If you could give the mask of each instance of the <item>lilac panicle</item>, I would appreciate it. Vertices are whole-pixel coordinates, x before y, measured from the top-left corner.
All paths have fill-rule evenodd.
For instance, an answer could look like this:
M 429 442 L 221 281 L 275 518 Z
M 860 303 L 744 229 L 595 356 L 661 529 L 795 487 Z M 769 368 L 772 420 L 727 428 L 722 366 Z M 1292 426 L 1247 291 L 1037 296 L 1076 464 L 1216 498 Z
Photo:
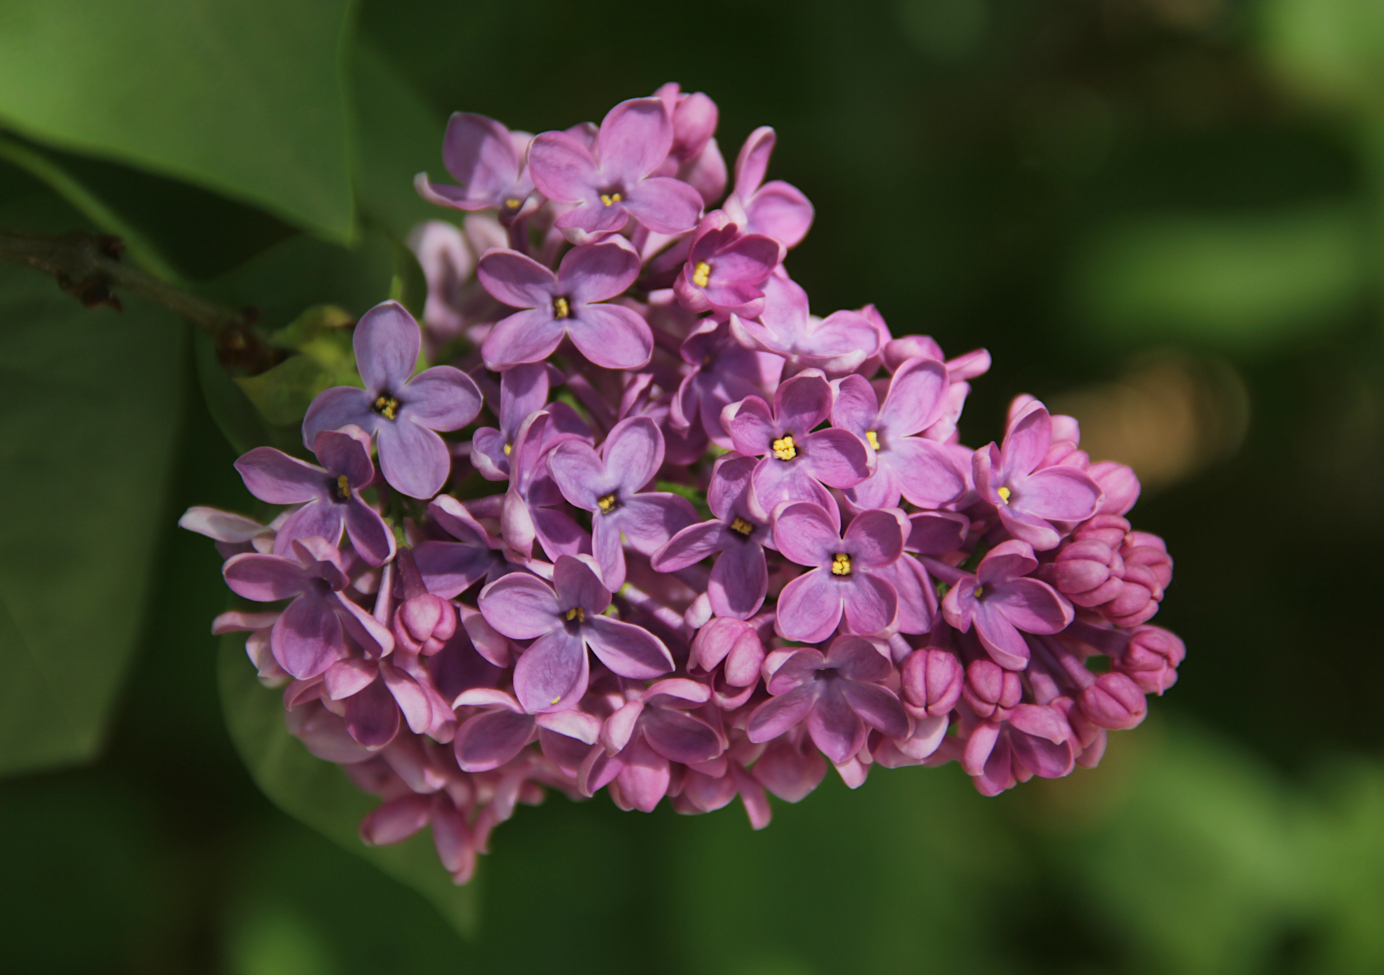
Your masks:
M 875 769 L 957 762 L 983 795 L 1099 763 L 1110 733 L 1135 727 L 1176 680 L 1187 649 L 1174 633 L 1150 624 L 1171 585 L 1173 562 L 1163 541 L 1130 522 L 1141 485 L 1128 466 L 1087 456 L 1076 420 L 1016 396 L 1001 440 L 973 451 L 957 432 L 971 386 L 992 364 L 984 348 L 949 358 L 931 337 L 894 334 L 874 305 L 818 318 L 782 263 L 812 225 L 813 207 L 796 187 L 765 179 L 776 135 L 762 126 L 742 146 L 728 197 L 714 101 L 673 84 L 614 107 L 602 121 L 529 137 L 479 115 L 453 115 L 442 152 L 455 184 L 416 181 L 421 194 L 464 222 L 431 221 L 409 235 L 428 277 L 427 342 L 402 306 L 387 301 L 362 316 L 353 338 L 361 385 L 327 389 L 310 406 L 302 430 L 316 465 L 261 446 L 235 462 L 251 494 L 276 509 L 259 519 L 199 506 L 179 523 L 216 541 L 237 606 L 215 619 L 213 632 L 246 634 L 246 652 L 262 683 L 282 689 L 287 730 L 382 801 L 360 826 L 363 842 L 385 845 L 430 828 L 442 869 L 465 884 L 495 827 L 554 788 L 577 800 L 604 791 L 622 809 L 710 812 L 740 799 L 753 829 L 769 825 L 772 801 L 800 802 L 833 770 L 854 789 Z

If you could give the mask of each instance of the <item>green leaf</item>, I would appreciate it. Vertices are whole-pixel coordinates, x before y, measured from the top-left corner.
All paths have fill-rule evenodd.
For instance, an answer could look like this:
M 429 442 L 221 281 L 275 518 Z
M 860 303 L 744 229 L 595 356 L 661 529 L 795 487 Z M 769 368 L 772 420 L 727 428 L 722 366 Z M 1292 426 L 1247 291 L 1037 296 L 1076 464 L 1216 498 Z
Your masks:
M 148 0 L 12 0 L 0 6 L 0 121 L 33 139 L 63 149 L 123 162 L 195 183 L 264 208 L 332 240 L 349 240 L 356 234 L 350 173 L 350 126 L 344 87 L 346 52 L 352 21 L 352 0 L 182 0 L 176 4 Z
M 1193 216 L 1142 219 L 1119 224 L 1091 238 L 1074 263 L 1073 293 L 1079 315 L 1100 335 L 1188 340 L 1240 348 L 1268 344 L 1321 324 L 1322 318 L 1341 317 L 1364 292 L 1370 276 L 1364 230 L 1357 212 L 1346 206 L 1324 204 L 1243 217 Z
M 446 217 L 448 212 L 424 201 L 413 187 L 413 177 L 420 171 L 432 170 L 435 176 L 440 168 L 444 120 L 385 56 L 363 39 L 358 40 L 352 61 L 358 147 L 358 189 L 362 209 L 371 220 L 390 233 L 403 238 L 417 222 Z
M 168 312 L 130 297 L 123 315 L 104 308 L 90 311 L 59 291 L 52 280 L 25 268 L 0 265 L 0 377 L 8 394 L 0 418 L 0 509 L 8 513 L 0 530 L 0 722 L 0 773 L 13 773 L 90 760 L 99 751 L 140 628 L 177 430 L 186 363 L 186 329 Z M 4 209 L 0 224 L 53 233 L 81 225 L 81 218 L 49 198 Z
M 1357 108 L 1384 108 L 1384 5 L 1375 0 L 1268 0 L 1260 12 L 1267 55 L 1303 86 L 1321 96 Z
M 355 367 L 350 326 L 354 324 L 354 318 L 342 308 L 328 305 L 311 307 L 289 325 L 270 336 L 271 343 L 300 352 L 256 376 L 235 378 L 235 382 L 270 425 L 298 427 L 313 399 L 327 388 L 343 385 L 362 385 Z
M 427 283 L 425 274 L 414 252 L 403 242 L 397 239 L 391 239 L 395 249 L 395 273 L 391 283 L 390 298 L 399 302 L 418 320 L 422 320 L 423 310 L 427 295 Z
M 440 864 L 427 830 L 400 844 L 386 847 L 368 847 L 358 838 L 359 821 L 378 804 L 378 799 L 359 791 L 337 766 L 312 756 L 285 728 L 281 693 L 261 686 L 244 651 L 245 634 L 229 634 L 222 638 L 217 664 L 223 711 L 233 743 L 257 785 L 276 806 L 425 896 L 460 934 L 469 937 L 475 932 L 477 908 L 475 885 L 456 887 Z

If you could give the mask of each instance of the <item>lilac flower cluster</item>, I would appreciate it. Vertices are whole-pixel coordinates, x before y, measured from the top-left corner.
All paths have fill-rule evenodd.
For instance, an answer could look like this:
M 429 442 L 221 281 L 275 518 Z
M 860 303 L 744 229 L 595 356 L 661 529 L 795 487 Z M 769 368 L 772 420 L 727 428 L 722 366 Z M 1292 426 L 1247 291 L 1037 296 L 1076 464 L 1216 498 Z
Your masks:
M 420 228 L 413 240 L 431 284 L 423 329 L 395 302 L 376 306 L 357 323 L 353 341 L 363 386 L 328 389 L 308 409 L 302 433 L 316 465 L 261 446 L 235 465 L 256 498 L 284 509 L 267 524 L 212 509 L 192 509 L 183 524 L 218 540 L 230 589 L 273 610 L 223 613 L 216 631 L 248 631 L 247 651 L 266 684 L 282 685 L 289 730 L 384 801 L 360 828 L 367 843 L 394 843 L 430 824 L 443 865 L 464 883 L 495 825 L 552 786 L 575 798 L 606 789 L 621 808 L 707 812 L 740 798 L 755 829 L 771 818 L 766 793 L 799 801 L 833 768 L 853 788 L 876 766 L 959 764 L 985 795 L 1099 762 L 1108 731 L 1140 724 L 1147 694 L 1167 690 L 1185 651 L 1177 636 L 1151 625 L 1173 568 L 1161 539 L 1132 529 L 1125 517 L 1140 491 L 1132 470 L 1082 453 L 1076 422 L 1025 396 L 1014 402 L 1002 441 L 972 451 L 956 434 L 970 382 L 990 366 L 982 349 L 949 360 L 929 337 L 895 337 L 874 306 L 817 317 L 782 262 L 812 224 L 813 207 L 795 187 L 765 178 L 775 133 L 762 127 L 745 142 L 721 207 L 728 175 L 714 137 L 718 110 L 709 98 L 670 86 L 614 107 L 601 123 L 530 137 L 475 114 L 452 117 L 443 156 L 456 184 L 416 181 L 426 199 L 473 215 Z M 425 337 L 431 357 L 453 360 L 415 373 Z

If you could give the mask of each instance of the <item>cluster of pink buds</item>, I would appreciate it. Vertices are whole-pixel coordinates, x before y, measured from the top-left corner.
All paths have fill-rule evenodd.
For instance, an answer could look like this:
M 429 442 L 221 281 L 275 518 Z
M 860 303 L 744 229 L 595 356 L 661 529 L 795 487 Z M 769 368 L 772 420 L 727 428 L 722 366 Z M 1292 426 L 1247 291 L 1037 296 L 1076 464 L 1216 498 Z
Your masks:
M 1132 470 L 1082 453 L 1077 423 L 1024 396 L 1014 402 L 1002 442 L 974 450 L 959 443 L 956 426 L 972 381 L 990 366 L 984 350 L 948 359 L 929 337 L 894 337 L 874 306 L 817 317 L 782 262 L 811 226 L 813 207 L 794 186 L 764 179 L 775 133 L 758 128 L 740 151 L 726 199 L 727 169 L 713 137 L 718 113 L 711 99 L 670 86 L 615 106 L 601 123 L 529 137 L 475 114 L 452 117 L 443 156 L 456 185 L 417 180 L 429 201 L 472 213 L 461 223 L 427 223 L 413 238 L 431 285 L 423 326 L 393 301 L 374 307 L 354 328 L 361 387 L 330 388 L 311 404 L 302 431 L 316 465 L 261 446 L 236 462 L 250 492 L 283 510 L 267 524 L 212 509 L 191 509 L 183 523 L 219 542 L 227 585 L 242 598 L 278 608 L 224 613 L 216 631 L 248 630 L 247 651 L 265 684 L 282 685 L 289 730 L 384 801 L 361 826 L 366 843 L 394 843 L 430 824 L 443 865 L 464 883 L 495 825 L 554 786 L 576 799 L 606 789 L 621 808 L 710 812 L 740 798 L 755 829 L 771 818 L 766 793 L 798 802 L 833 768 L 852 788 L 875 766 L 959 764 L 985 795 L 1099 762 L 1109 730 L 1135 727 L 1146 714 L 1145 694 L 1167 690 L 1185 651 L 1175 635 L 1151 625 L 1173 565 L 1160 538 L 1133 530 L 1125 517 L 1140 491 Z M 424 341 L 431 357 L 450 360 L 416 372 Z

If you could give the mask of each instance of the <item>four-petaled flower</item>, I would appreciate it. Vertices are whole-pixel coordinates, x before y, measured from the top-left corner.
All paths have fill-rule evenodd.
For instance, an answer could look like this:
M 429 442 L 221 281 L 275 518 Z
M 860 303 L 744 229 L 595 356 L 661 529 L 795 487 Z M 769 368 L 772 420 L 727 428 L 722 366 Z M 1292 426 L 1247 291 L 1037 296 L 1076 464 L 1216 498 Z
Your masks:
M 369 310 L 356 325 L 353 342 L 357 366 L 366 388 L 345 386 L 328 389 L 314 400 L 303 421 L 304 443 L 311 448 L 318 433 L 354 424 L 375 436 L 381 470 L 387 483 L 407 496 L 423 499 L 432 497 L 445 485 L 452 462 L 446 444 L 436 431 L 458 430 L 470 423 L 480 411 L 483 399 L 474 381 L 459 369 L 440 364 L 413 376 L 421 345 L 419 325 L 402 305 L 389 300 Z
M 1022 669 L 1029 659 L 1029 647 L 1021 633 L 1052 634 L 1063 630 L 1075 618 L 1071 604 L 1049 585 L 1028 575 L 1039 565 L 1032 548 L 1026 543 L 1013 538 L 996 546 L 982 559 L 974 576 L 967 574 L 954 584 L 943 599 L 943 612 L 949 624 L 966 633 L 974 625 L 981 642 L 997 664 L 1012 670 Z
M 507 224 L 526 211 L 534 188 L 533 181 L 525 171 L 524 152 L 530 137 L 525 133 L 513 133 L 500 123 L 481 115 L 457 112 L 449 120 L 443 142 L 443 161 L 448 171 L 461 185 L 455 186 L 430 182 L 425 172 L 415 175 L 415 189 L 429 202 L 466 211 L 496 209 L 501 222 Z

